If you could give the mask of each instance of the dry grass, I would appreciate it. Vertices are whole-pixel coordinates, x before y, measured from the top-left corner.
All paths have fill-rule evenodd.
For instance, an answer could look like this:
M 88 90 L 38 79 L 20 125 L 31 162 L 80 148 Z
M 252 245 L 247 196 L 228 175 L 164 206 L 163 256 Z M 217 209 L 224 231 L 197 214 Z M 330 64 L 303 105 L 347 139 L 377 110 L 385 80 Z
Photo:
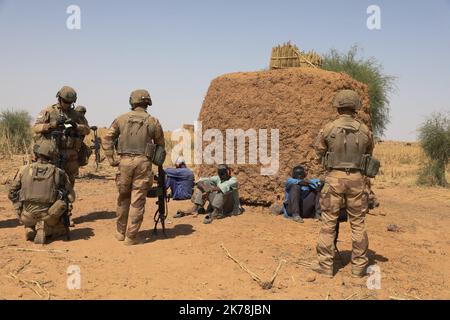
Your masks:
M 381 161 L 381 167 L 379 175 L 376 178 L 376 182 L 399 185 L 409 185 L 411 186 L 416 184 L 418 170 L 425 163 L 427 159 L 423 151 L 418 143 L 409 143 L 390 141 L 386 141 L 375 145 L 374 156 Z M 448 170 L 446 175 L 450 175 L 450 171 Z

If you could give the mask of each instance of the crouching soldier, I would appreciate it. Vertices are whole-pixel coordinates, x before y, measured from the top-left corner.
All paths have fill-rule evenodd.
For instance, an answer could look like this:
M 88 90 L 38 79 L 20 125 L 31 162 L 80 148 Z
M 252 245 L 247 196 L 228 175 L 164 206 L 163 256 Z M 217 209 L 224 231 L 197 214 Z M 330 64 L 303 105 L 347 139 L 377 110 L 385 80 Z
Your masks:
M 193 207 L 186 211 L 178 211 L 174 217 L 177 218 L 194 213 L 196 215 L 203 212 L 206 201 L 209 201 L 208 207 L 206 211 L 207 215 L 202 223 L 209 224 L 215 219 L 221 219 L 228 215 L 240 215 L 243 211 L 240 205 L 239 198 L 237 177 L 231 176 L 231 169 L 226 165 L 218 165 L 218 174 L 219 175 L 207 178 L 201 178 L 198 182 L 191 200 L 193 203 Z
M 62 236 L 68 232 L 62 221 L 61 217 L 75 199 L 75 194 L 68 177 L 64 171 L 58 168 L 49 161 L 54 158 L 55 150 L 52 143 L 50 141 L 34 145 L 33 150 L 35 154 L 36 161 L 19 169 L 9 190 L 9 199 L 12 201 L 18 217 L 25 227 L 25 236 L 27 241 L 33 241 L 37 244 L 45 244 L 46 237 L 50 236 L 55 237 Z M 60 192 L 67 193 L 68 203 L 58 198 Z

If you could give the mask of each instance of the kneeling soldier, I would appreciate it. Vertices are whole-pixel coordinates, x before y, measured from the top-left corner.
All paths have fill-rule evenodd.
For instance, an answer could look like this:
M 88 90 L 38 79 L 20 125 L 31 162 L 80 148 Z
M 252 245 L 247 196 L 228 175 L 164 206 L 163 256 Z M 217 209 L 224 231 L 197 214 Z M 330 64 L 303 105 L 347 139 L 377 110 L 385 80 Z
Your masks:
M 75 199 L 75 194 L 66 172 L 58 168 L 50 162 L 54 157 L 55 150 L 50 140 L 34 146 L 33 150 L 37 161 L 24 166 L 19 169 L 9 190 L 9 199 L 13 202 L 16 213 L 20 221 L 24 224 L 26 240 L 33 241 L 37 244 L 44 244 L 47 236 L 57 237 L 66 234 L 67 230 L 62 221 L 61 217 Z M 61 191 L 68 194 L 69 203 L 59 199 L 58 195 Z

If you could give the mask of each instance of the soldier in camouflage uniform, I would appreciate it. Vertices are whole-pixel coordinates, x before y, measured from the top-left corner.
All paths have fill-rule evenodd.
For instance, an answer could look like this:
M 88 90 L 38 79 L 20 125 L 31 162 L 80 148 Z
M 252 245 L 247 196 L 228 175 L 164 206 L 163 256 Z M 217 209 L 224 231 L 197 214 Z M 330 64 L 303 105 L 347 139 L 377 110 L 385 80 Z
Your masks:
M 119 166 L 119 171 L 116 177 L 116 182 L 119 193 L 117 201 L 117 227 L 116 238 L 120 241 L 125 241 L 125 245 L 133 245 L 138 243 L 137 235 L 143 220 L 147 192 L 153 181 L 152 166 L 152 160 L 158 147 L 164 149 L 165 143 L 163 130 L 158 120 L 147 113 L 147 107 L 152 105 L 150 94 L 145 90 L 136 90 L 131 93 L 130 99 L 131 111 L 122 115 L 115 119 L 102 141 L 102 147 L 111 166 Z M 116 150 L 121 160 L 114 159 L 114 146 L 117 142 Z
M 346 209 L 350 220 L 352 244 L 352 276 L 361 277 L 365 275 L 368 262 L 367 252 L 368 248 L 368 239 L 365 224 L 365 208 L 364 197 L 366 178 L 362 172 L 363 155 L 372 155 L 373 147 L 373 136 L 368 127 L 355 118 L 356 110 L 360 108 L 360 99 L 357 93 L 351 90 L 342 90 L 334 98 L 333 105 L 337 108 L 339 116 L 336 120 L 326 125 L 320 132 L 315 143 L 315 151 L 321 158 L 328 172 L 325 181 L 321 194 L 322 224 L 317 246 L 318 264 L 313 266 L 313 270 L 329 277 L 333 277 L 333 261 L 336 249 L 334 243 L 337 222 L 341 207 Z
M 86 125 L 88 126 L 88 122 L 86 118 L 86 114 L 87 110 L 85 106 L 79 105 L 76 108 L 75 106 L 75 111 L 79 114 L 81 122 Z
M 75 183 L 75 178 L 78 174 L 79 170 L 79 163 L 78 154 L 81 148 L 84 136 L 88 135 L 90 131 L 89 127 L 77 111 L 75 111 L 72 105 L 77 101 L 77 94 L 73 88 L 65 86 L 57 93 L 58 103 L 47 107 L 40 112 L 33 127 L 35 142 L 40 143 L 44 140 L 52 140 L 52 132 L 64 130 L 70 127 L 72 129 L 66 131 L 67 134 L 61 137 L 61 144 L 57 147 L 65 159 L 64 170 L 66 172 L 73 187 Z
M 89 159 L 92 154 L 92 152 L 91 148 L 84 143 L 84 139 L 85 137 L 84 135 L 80 135 L 81 140 L 82 138 L 82 143 L 78 153 L 78 162 L 80 167 L 85 166 L 88 164 Z M 86 126 L 89 127 L 89 125 L 85 115 L 86 115 L 87 110 L 85 106 L 78 105 L 75 109 L 75 111 L 79 114 L 80 118 L 80 123 L 81 123 Z
M 25 226 L 25 234 L 26 240 L 33 241 L 37 244 L 44 244 L 47 236 L 57 237 L 66 233 L 66 229 L 61 221 L 61 216 L 67 209 L 67 205 L 63 200 L 58 200 L 57 196 L 58 190 L 67 190 L 69 202 L 75 201 L 75 194 L 71 185 L 68 177 L 64 171 L 58 168 L 50 162 L 54 155 L 55 150 L 51 141 L 43 141 L 41 145 L 35 145 L 33 149 L 37 160 L 33 163 L 22 167 L 18 170 L 10 187 L 8 197 L 13 203 L 17 215 L 19 219 Z

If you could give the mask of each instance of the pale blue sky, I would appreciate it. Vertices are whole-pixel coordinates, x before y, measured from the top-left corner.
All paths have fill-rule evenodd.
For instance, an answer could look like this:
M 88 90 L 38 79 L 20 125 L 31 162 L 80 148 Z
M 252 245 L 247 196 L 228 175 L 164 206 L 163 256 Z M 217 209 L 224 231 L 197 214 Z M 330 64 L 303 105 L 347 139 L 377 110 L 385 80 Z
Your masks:
M 21 108 L 27 110 L 34 116 L 45 106 L 54 103 L 56 91 L 63 85 L 71 85 L 79 91 L 79 103 L 88 106 L 88 118 L 91 124 L 108 126 L 115 117 L 129 108 L 128 99 L 130 91 L 135 88 L 148 88 L 155 102 L 149 111 L 159 118 L 164 128 L 172 130 L 196 119 L 211 79 L 225 73 L 259 70 L 267 66 L 272 46 L 290 40 L 302 49 L 326 52 L 331 48 L 346 50 L 355 43 L 364 48 L 364 56 L 375 56 L 384 66 L 385 72 L 398 77 L 398 90 L 391 100 L 391 122 L 386 133 L 386 139 L 415 140 L 417 126 L 430 112 L 450 110 L 450 0 L 414 1 L 403 0 L 389 1 L 343 0 L 339 1 L 233 1 L 162 1 L 44 0 L 38 1 L 0 0 L 0 108 Z M 382 30 L 371 31 L 366 28 L 366 9 L 371 3 L 381 6 Z M 66 8 L 72 4 L 80 5 L 82 29 L 77 32 L 66 29 Z

